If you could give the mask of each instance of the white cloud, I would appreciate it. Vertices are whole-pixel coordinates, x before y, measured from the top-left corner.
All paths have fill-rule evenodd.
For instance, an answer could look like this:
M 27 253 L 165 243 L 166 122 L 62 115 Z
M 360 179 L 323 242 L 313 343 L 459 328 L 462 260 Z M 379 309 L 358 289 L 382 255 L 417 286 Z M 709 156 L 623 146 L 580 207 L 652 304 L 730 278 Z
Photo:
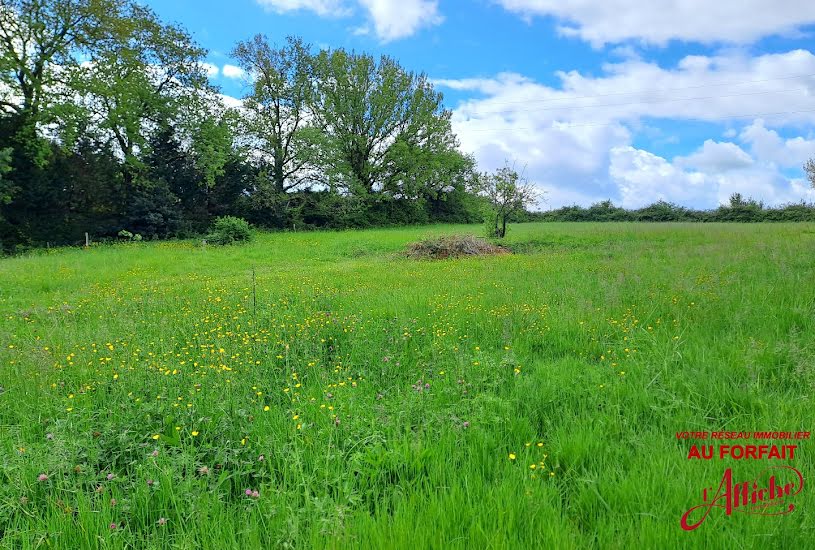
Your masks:
M 335 17 L 348 15 L 348 11 L 344 4 L 343 0 L 255 0 L 262 6 L 277 13 L 285 13 L 302 10 L 307 11 L 311 11 L 320 16 L 331 16 Z
M 791 202 L 797 202 L 807 197 L 807 193 L 801 194 L 794 192 L 791 182 L 781 174 L 771 167 L 758 166 L 753 169 L 717 174 L 707 176 L 717 189 L 718 204 L 727 204 L 731 195 L 738 192 L 744 197 L 752 198 L 763 202 L 768 205 L 778 205 Z
M 224 77 L 234 79 L 238 79 L 244 77 L 246 73 L 242 68 L 229 64 L 223 65 L 222 72 Z
M 516 73 L 503 73 L 491 78 L 434 79 L 437 87 L 471 93 L 453 109 L 452 123 L 464 150 L 474 154 L 482 169 L 492 170 L 508 159 L 526 167 L 529 179 L 550 192 L 547 206 L 555 208 L 568 204 L 607 198 L 633 206 L 650 203 L 661 198 L 689 206 L 711 208 L 737 190 L 772 204 L 809 197 L 779 170 L 785 167 L 799 168 L 802 155 L 814 156 L 812 135 L 785 139 L 767 127 L 802 130 L 815 124 L 812 100 L 815 81 L 815 57 L 807 50 L 751 57 L 735 51 L 709 56 L 688 56 L 671 69 L 633 58 L 605 65 L 600 75 L 590 76 L 574 71 L 557 73 L 561 85 L 551 87 Z M 727 142 L 705 141 L 696 151 L 672 161 L 632 146 L 634 141 L 665 145 L 681 141 L 670 130 L 684 121 L 718 122 L 728 126 Z M 765 122 L 751 122 L 761 113 L 785 113 L 764 117 Z M 738 136 L 744 148 L 732 142 Z
M 758 163 L 751 167 L 743 170 L 730 171 L 725 173 L 707 174 L 708 179 L 716 186 L 718 203 L 726 204 L 733 193 L 739 193 L 743 196 L 759 200 L 770 206 L 776 206 L 791 203 L 797 203 L 802 201 L 815 202 L 815 191 L 801 178 L 788 178 L 778 171 L 774 166 Z
M 751 151 L 759 160 L 772 163 L 784 168 L 800 168 L 809 158 L 815 158 L 815 139 L 806 139 L 801 136 L 789 139 L 782 139 L 776 131 L 766 128 L 763 120 L 759 119 L 743 129 L 739 136 L 742 142 L 749 144 Z
M 562 206 L 583 205 L 588 205 L 603 201 L 610 199 L 613 196 L 600 190 L 595 193 L 581 191 L 557 185 L 544 184 L 538 186 L 543 193 L 541 199 L 537 205 L 532 207 L 532 209 L 543 210 L 558 208 Z
M 362 9 L 367 20 L 366 24 L 356 26 L 350 31 L 355 35 L 368 35 L 372 30 L 381 41 L 387 42 L 411 36 L 421 29 L 441 24 L 444 19 L 438 8 L 438 0 L 256 0 L 263 6 L 278 13 L 286 13 L 300 10 L 311 11 L 322 17 L 348 17 L 354 13 L 353 4 Z
M 685 170 L 681 163 L 671 162 L 652 153 L 629 146 L 612 150 L 612 160 L 609 170 L 610 177 L 620 191 L 622 206 L 629 208 L 640 208 L 660 199 L 692 207 L 712 208 L 727 203 L 734 192 L 747 197 L 762 201 L 767 205 L 779 205 L 792 202 L 815 201 L 815 191 L 802 179 L 788 179 L 772 165 L 750 162 L 739 169 L 731 168 L 721 172 L 711 165 L 709 170 Z
M 545 86 L 518 74 L 502 73 L 493 78 L 447 79 L 433 80 L 437 86 L 478 93 L 489 97 L 464 102 L 457 110 L 463 116 L 482 116 L 486 113 L 505 117 L 515 115 L 534 120 L 564 120 L 591 124 L 638 120 L 643 117 L 714 121 L 762 116 L 777 123 L 815 123 L 815 109 L 812 102 L 815 84 L 815 54 L 805 50 L 751 57 L 735 52 L 710 56 L 690 56 L 682 59 L 675 68 L 663 68 L 656 64 L 634 59 L 603 65 L 604 75 L 587 76 L 577 71 L 556 72 L 561 82 L 559 87 Z
M 220 73 L 220 69 L 215 65 L 208 63 L 203 63 L 202 65 L 207 74 L 207 76 L 211 78 L 216 76 Z
M 800 27 L 815 22 L 815 4 L 804 1 L 744 0 L 681 0 L 644 2 L 640 0 L 565 0 L 496 0 L 503 7 L 528 19 L 537 16 L 552 16 L 560 22 L 559 30 L 563 35 L 576 36 L 597 46 L 609 43 L 617 43 L 631 39 L 662 45 L 673 39 L 711 43 L 718 42 L 749 43 L 765 36 L 779 34 L 787 35 L 800 34 Z
M 228 95 L 222 94 L 217 94 L 222 103 L 224 107 L 234 109 L 239 109 L 243 108 L 243 100 Z
M 802 178 L 796 178 L 789 181 L 790 187 L 790 199 L 786 202 L 799 202 L 803 200 L 811 203 L 815 203 L 815 191 L 809 181 Z
M 437 0 L 359 0 L 360 4 L 367 10 L 377 36 L 384 41 L 390 41 L 413 35 L 421 28 L 440 24 L 444 20 L 439 12 Z
M 685 157 L 678 157 L 674 159 L 674 164 L 698 169 L 707 172 L 722 172 L 749 167 L 754 163 L 752 157 L 734 143 L 726 142 L 718 142 L 708 139 L 699 150 Z
M 646 151 L 627 146 L 612 148 L 609 174 L 611 179 L 619 189 L 622 207 L 631 208 L 639 208 L 659 200 L 663 200 L 685 204 L 698 204 L 711 205 L 716 201 L 717 189 L 702 172 L 687 172 L 673 165 L 663 158 Z

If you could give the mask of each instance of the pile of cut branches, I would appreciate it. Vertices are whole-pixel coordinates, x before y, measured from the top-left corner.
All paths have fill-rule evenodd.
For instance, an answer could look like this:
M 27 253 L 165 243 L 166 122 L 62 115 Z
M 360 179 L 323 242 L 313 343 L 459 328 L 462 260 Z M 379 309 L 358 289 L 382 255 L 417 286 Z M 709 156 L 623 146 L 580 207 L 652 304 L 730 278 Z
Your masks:
M 455 235 L 422 240 L 408 246 L 407 257 L 414 259 L 442 259 L 469 256 L 477 256 L 503 254 L 511 253 L 508 249 L 493 244 L 483 239 L 478 238 L 472 235 Z

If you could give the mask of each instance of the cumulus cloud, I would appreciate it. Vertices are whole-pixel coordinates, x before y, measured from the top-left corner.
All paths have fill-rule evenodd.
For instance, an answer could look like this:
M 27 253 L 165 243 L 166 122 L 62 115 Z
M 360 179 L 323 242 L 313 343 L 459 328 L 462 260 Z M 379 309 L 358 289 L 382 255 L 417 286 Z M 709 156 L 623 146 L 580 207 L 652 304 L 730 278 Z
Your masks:
M 234 109 L 242 109 L 244 104 L 242 100 L 229 95 L 223 94 L 217 94 L 222 103 L 224 107 Z
M 774 130 L 766 128 L 763 120 L 759 119 L 743 129 L 739 136 L 742 141 L 750 145 L 751 152 L 761 161 L 772 163 L 785 168 L 800 168 L 807 159 L 815 158 L 815 139 L 806 139 L 800 136 L 788 139 L 784 139 Z
M 808 50 L 795 50 L 790 52 L 749 57 L 738 53 L 685 57 L 674 68 L 664 68 L 655 63 L 633 59 L 603 65 L 604 75 L 589 76 L 576 71 L 557 71 L 560 87 L 545 86 L 519 74 L 503 73 L 491 78 L 435 79 L 436 85 L 462 91 L 471 91 L 488 97 L 465 102 L 458 109 L 463 116 L 475 109 L 480 116 L 487 112 L 497 116 L 510 116 L 523 114 L 525 118 L 592 123 L 638 120 L 644 117 L 715 121 L 763 116 L 777 123 L 814 123 L 815 119 L 812 97 L 815 91 L 815 55 Z
M 753 158 L 737 145 L 730 142 L 716 142 L 710 139 L 705 141 L 702 147 L 694 153 L 685 157 L 678 157 L 673 161 L 680 166 L 686 166 L 708 172 L 723 172 L 750 167 L 754 162 Z
M 622 205 L 627 208 L 639 208 L 659 200 L 663 200 L 685 204 L 697 204 L 710 205 L 716 203 L 717 189 L 704 173 L 693 171 L 689 172 L 677 167 L 663 158 L 646 151 L 629 146 L 612 148 L 609 176 L 619 190 Z
M 355 7 L 361 9 L 367 19 L 366 24 L 355 27 L 351 32 L 356 35 L 367 35 L 372 31 L 383 43 L 411 36 L 421 29 L 441 24 L 444 19 L 439 11 L 438 0 L 269 0 L 256 0 L 263 6 L 278 13 L 286 13 L 300 10 L 309 11 L 323 17 L 345 17 L 353 15 Z
M 687 169 L 685 162 L 670 161 L 647 151 L 628 146 L 612 150 L 609 177 L 620 190 L 620 203 L 627 208 L 640 208 L 660 199 L 692 207 L 712 208 L 728 202 L 733 192 L 762 201 L 769 206 L 803 201 L 815 202 L 815 192 L 802 178 L 788 179 L 773 166 L 751 160 L 737 168 L 732 164 L 723 171 L 712 165 L 700 170 Z M 725 147 L 708 147 L 708 151 L 728 151 L 732 154 L 736 150 Z M 697 154 L 704 154 L 704 146 Z M 717 144 L 721 146 L 732 145 L 737 148 L 734 144 Z
M 321 16 L 343 16 L 349 13 L 342 0 L 256 0 L 260 5 L 268 9 L 277 13 L 285 13 L 302 10 L 307 11 L 311 11 Z
M 360 4 L 367 10 L 377 36 L 384 41 L 390 41 L 413 35 L 421 28 L 440 24 L 444 19 L 438 11 L 438 0 L 359 0 Z
M 245 77 L 246 73 L 243 69 L 237 66 L 229 64 L 225 64 L 222 69 L 222 73 L 224 77 L 232 79 L 239 79 Z
M 215 65 L 208 63 L 203 63 L 202 65 L 207 74 L 209 78 L 217 76 L 220 72 L 220 68 Z
M 526 166 L 529 180 L 550 191 L 547 206 L 554 207 L 608 198 L 632 207 L 663 199 L 694 207 L 714 207 L 736 190 L 773 204 L 809 197 L 779 170 L 784 167 L 800 167 L 802 156 L 814 156 L 812 136 L 781 138 L 776 129 L 804 127 L 815 123 L 812 100 L 815 84 L 815 56 L 807 50 L 750 57 L 738 52 L 686 57 L 671 69 L 632 58 L 604 65 L 601 75 L 588 76 L 577 71 L 559 72 L 560 85 L 550 87 L 518 73 L 502 73 L 490 78 L 434 79 L 434 85 L 470 95 L 453 109 L 452 123 L 464 150 L 474 154 L 483 169 L 492 170 L 508 159 Z M 687 156 L 667 159 L 633 146 L 634 142 L 671 143 L 670 125 L 686 121 L 718 122 L 729 126 L 725 142 L 708 140 Z M 773 112 L 762 121 L 756 115 Z M 653 121 L 665 126 L 653 130 Z
M 607 0 L 601 3 L 594 0 L 495 0 L 503 7 L 528 19 L 537 16 L 552 16 L 560 22 L 559 31 L 565 35 L 578 37 L 597 46 L 629 40 L 637 40 L 662 46 L 672 39 L 708 43 L 721 42 L 750 43 L 764 36 L 800 34 L 800 27 L 815 22 L 815 8 L 807 2 L 778 2 L 770 0 L 689 0 L 675 1 Z

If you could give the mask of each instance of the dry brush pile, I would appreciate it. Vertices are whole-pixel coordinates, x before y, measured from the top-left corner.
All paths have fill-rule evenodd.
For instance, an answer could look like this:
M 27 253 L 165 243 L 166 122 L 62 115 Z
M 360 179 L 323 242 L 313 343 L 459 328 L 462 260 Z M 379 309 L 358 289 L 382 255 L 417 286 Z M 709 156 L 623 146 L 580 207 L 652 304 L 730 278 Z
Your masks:
M 509 250 L 501 246 L 495 245 L 483 239 L 470 235 L 454 235 L 423 240 L 409 245 L 407 253 L 408 257 L 414 259 L 439 259 L 454 258 L 466 256 L 477 256 L 503 254 L 510 254 Z

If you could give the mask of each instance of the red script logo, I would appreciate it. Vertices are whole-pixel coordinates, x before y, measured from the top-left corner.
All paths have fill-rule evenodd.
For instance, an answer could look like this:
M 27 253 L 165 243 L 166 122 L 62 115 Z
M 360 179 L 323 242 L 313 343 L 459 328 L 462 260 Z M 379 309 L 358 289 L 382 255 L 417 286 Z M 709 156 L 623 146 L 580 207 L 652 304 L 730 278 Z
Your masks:
M 719 486 L 714 495 L 710 495 L 712 487 L 705 488 L 703 492 L 703 502 L 687 510 L 679 522 L 684 530 L 691 531 L 699 527 L 707 518 L 713 508 L 723 509 L 728 517 L 734 512 L 768 516 L 783 515 L 791 512 L 796 508 L 789 502 L 790 498 L 801 492 L 804 482 L 801 472 L 791 466 L 770 466 L 764 470 L 753 480 L 733 483 L 731 468 L 726 469 Z

